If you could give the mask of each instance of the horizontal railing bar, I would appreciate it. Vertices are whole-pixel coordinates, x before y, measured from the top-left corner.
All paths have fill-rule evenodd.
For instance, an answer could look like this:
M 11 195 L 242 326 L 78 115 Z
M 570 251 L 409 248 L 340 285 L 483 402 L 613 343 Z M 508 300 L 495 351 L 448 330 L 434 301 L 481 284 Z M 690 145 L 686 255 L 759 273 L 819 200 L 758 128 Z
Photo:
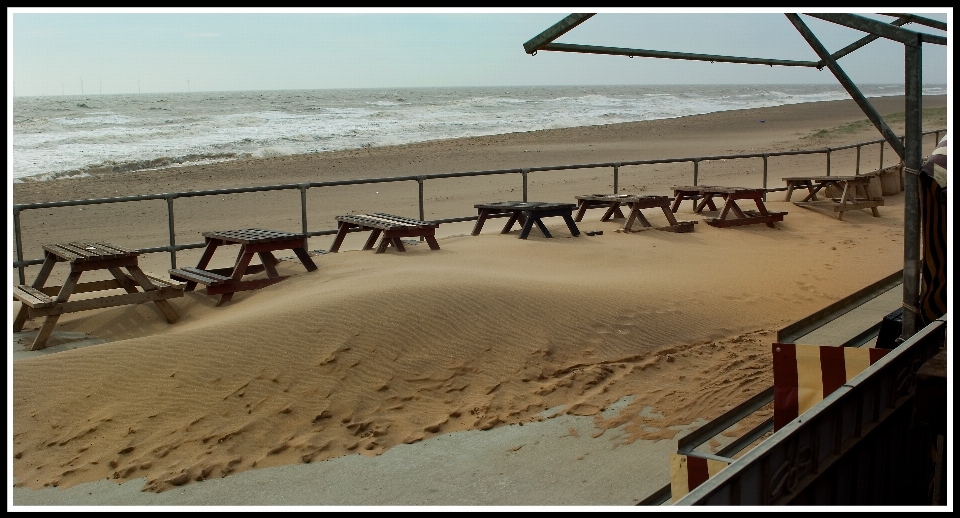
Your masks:
M 329 181 L 220 189 L 91 199 L 33 203 L 13 205 L 13 211 L 20 211 L 34 209 L 140 201 L 260 192 L 282 190 L 298 190 L 304 187 L 313 188 L 382 183 L 476 176 L 522 173 L 522 168 L 472 171 L 405 176 Z M 827 153 L 833 151 L 880 143 L 886 140 L 879 139 L 855 144 L 820 149 L 710 156 L 673 158 L 599 163 L 532 167 L 528 171 L 550 171 L 618 167 L 633 165 L 647 165 L 735 159 L 742 159 Z M 935 134 L 945 130 L 925 131 L 922 135 Z

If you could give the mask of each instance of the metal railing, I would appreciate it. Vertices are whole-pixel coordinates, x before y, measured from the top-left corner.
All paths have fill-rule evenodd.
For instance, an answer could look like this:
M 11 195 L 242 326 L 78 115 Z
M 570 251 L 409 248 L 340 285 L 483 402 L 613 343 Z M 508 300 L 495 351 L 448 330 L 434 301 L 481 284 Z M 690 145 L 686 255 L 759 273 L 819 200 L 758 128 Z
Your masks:
M 885 140 L 880 139 L 841 146 L 804 150 L 645 160 L 554 166 L 444 173 L 421 175 L 318 182 L 153 194 L 80 200 L 18 204 L 13 204 L 13 221 L 16 255 L 13 267 L 18 269 L 19 283 L 25 283 L 25 267 L 42 263 L 44 259 L 24 259 L 22 247 L 22 232 L 19 218 L 23 211 L 49 208 L 135 202 L 153 200 L 166 200 L 169 240 L 168 245 L 136 249 L 141 254 L 169 252 L 171 269 L 177 267 L 177 251 L 202 248 L 204 243 L 176 244 L 174 203 L 176 199 L 256 192 L 300 190 L 301 231 L 307 238 L 311 237 L 336 234 L 336 229 L 310 231 L 308 225 L 306 195 L 308 189 L 352 185 L 403 182 L 417 182 L 419 189 L 418 203 L 419 219 L 424 220 L 424 181 L 437 179 L 512 174 L 522 174 L 523 202 L 528 200 L 528 177 L 531 172 L 559 171 L 580 169 L 613 168 L 613 193 L 619 193 L 619 172 L 621 167 L 678 163 L 693 163 L 693 185 L 698 185 L 700 162 L 758 158 L 763 160 L 762 185 L 768 192 L 786 190 L 782 188 L 768 189 L 769 157 L 826 154 L 826 176 L 831 175 L 831 156 L 834 152 L 856 148 L 856 174 L 860 174 L 861 148 L 879 143 L 879 169 L 883 169 Z M 477 220 L 477 215 L 430 220 L 435 223 L 448 223 Z M 934 134 L 938 142 L 941 133 L 946 133 L 946 128 L 925 132 L 924 135 Z

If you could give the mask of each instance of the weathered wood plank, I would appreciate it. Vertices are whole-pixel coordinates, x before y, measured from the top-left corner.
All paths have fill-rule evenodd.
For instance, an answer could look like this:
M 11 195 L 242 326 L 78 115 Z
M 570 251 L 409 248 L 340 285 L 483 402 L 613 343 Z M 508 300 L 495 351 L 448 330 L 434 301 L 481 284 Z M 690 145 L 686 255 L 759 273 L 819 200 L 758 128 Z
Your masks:
M 183 290 L 171 287 L 163 287 L 159 289 L 149 291 L 79 300 L 62 302 L 58 302 L 51 306 L 40 308 L 30 308 L 29 313 L 31 318 L 39 316 L 52 316 L 67 313 L 125 305 L 142 303 L 179 297 L 183 297 Z

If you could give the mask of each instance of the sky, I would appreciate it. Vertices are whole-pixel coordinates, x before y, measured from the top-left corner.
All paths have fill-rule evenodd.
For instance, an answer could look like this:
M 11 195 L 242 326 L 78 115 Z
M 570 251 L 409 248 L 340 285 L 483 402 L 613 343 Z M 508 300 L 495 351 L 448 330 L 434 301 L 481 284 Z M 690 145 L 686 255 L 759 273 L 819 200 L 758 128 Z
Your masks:
M 838 83 L 828 69 L 800 68 L 549 52 L 527 55 L 521 45 L 572 12 L 595 12 L 576 8 L 531 10 L 289 10 L 83 9 L 65 10 L 8 8 L 8 96 L 96 95 L 100 94 L 297 89 L 640 84 L 755 84 Z M 817 56 L 781 11 L 683 11 L 603 10 L 555 41 L 564 43 L 739 56 L 817 61 Z M 856 83 L 903 83 L 903 44 L 881 39 L 839 60 L 840 65 Z M 923 83 L 948 84 L 952 46 L 923 44 Z M 800 15 L 831 53 L 866 34 L 849 28 Z M 951 23 L 952 9 L 889 9 Z M 946 32 L 910 23 L 906 28 L 950 37 Z M 871 14 L 887 23 L 895 18 Z M 867 12 L 845 8 L 834 12 Z

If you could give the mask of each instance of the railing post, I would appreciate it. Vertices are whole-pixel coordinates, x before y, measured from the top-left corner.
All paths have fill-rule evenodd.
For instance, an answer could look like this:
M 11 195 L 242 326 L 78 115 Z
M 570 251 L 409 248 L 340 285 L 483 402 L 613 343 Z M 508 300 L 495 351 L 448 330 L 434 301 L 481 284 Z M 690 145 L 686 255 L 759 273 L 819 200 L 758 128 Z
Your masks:
M 880 154 L 879 159 L 880 163 L 879 165 L 879 169 L 883 169 L 884 168 L 883 161 L 884 159 L 883 154 L 884 156 L 884 151 L 885 141 L 881 141 L 880 144 Z
M 859 176 L 860 172 L 861 147 L 859 144 L 856 147 L 857 154 L 856 155 L 856 164 L 855 175 Z
M 306 183 L 304 183 L 299 185 L 301 204 L 302 228 L 302 232 L 305 236 L 305 240 L 308 239 L 306 235 L 308 231 L 307 217 L 306 202 L 306 191 L 309 186 L 310 185 Z M 306 247 L 306 242 L 304 244 Z
M 522 168 L 523 188 L 523 202 L 528 202 L 528 178 L 529 168 Z
M 764 190 L 763 197 L 763 201 L 767 201 L 767 195 L 766 191 L 768 184 L 768 161 L 769 155 L 764 153 L 762 157 L 763 161 L 763 183 L 762 185 Z
M 826 151 L 827 155 L 826 170 L 826 176 L 830 176 L 831 174 L 831 152 L 832 152 L 831 148 L 827 148 Z
M 422 222 L 425 216 L 424 209 L 424 176 L 421 175 L 417 177 L 419 196 L 419 218 Z M 419 240 L 423 241 L 425 240 L 424 236 L 420 236 Z
M 619 191 L 618 182 L 619 172 L 619 168 L 620 164 L 615 162 L 614 166 L 613 189 L 613 193 L 618 195 Z
M 17 260 L 20 264 L 23 260 L 22 243 L 20 223 L 20 209 L 15 206 L 13 212 L 13 220 L 15 235 L 15 240 L 17 252 Z M 19 284 L 25 284 L 25 269 L 22 264 L 18 266 Z
M 698 185 L 699 165 L 699 159 L 694 159 L 694 174 L 693 185 L 696 186 Z M 695 197 L 691 200 L 695 211 L 698 199 Z
M 174 217 L 173 200 L 177 197 L 176 193 L 170 194 L 166 197 L 168 212 L 169 241 L 170 245 L 170 252 L 171 268 L 177 268 L 176 249 L 175 230 Z

